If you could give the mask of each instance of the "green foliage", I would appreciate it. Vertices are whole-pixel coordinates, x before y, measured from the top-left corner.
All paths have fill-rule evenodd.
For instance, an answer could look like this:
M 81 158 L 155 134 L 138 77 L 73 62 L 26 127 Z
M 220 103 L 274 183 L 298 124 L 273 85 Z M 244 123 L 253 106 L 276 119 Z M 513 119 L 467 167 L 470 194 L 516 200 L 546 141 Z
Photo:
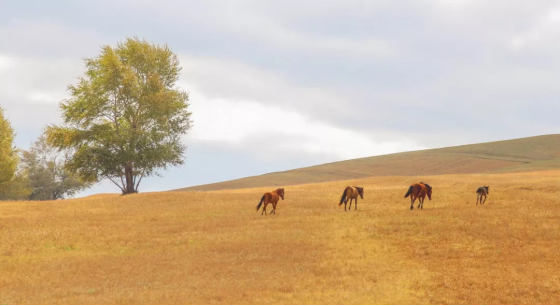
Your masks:
M 86 66 L 85 74 L 76 85 L 68 86 L 72 97 L 60 104 L 64 120 L 64 125 L 47 127 L 47 138 L 50 144 L 60 149 L 73 149 L 74 153 L 67 162 L 66 168 L 86 182 L 96 182 L 105 178 L 110 179 L 125 194 L 137 192 L 141 179 L 145 176 L 157 175 L 157 170 L 182 164 L 185 147 L 180 138 L 191 128 L 190 114 L 187 110 L 188 106 L 188 94 L 175 86 L 181 70 L 177 56 L 166 46 L 159 46 L 134 38 L 118 44 L 115 48 L 106 45 L 99 56 L 85 60 Z
M 25 177 L 17 173 L 16 172 L 19 159 L 17 154 L 18 152 L 14 145 L 13 145 L 15 134 L 10 124 L 4 116 L 4 111 L 0 106 L 0 200 L 16 200 L 25 199 L 29 193 Z
M 10 124 L 4 116 L 4 111 L 0 106 L 0 184 L 10 181 L 13 177 L 15 173 L 18 161 L 17 154 L 16 150 L 13 144 L 14 140 L 15 134 Z
M 0 184 L 0 200 L 28 200 L 31 193 L 31 190 L 29 186 L 29 181 L 27 177 L 24 173 L 18 172 L 13 177 L 10 181 Z
M 44 135 L 41 135 L 37 141 L 33 143 L 29 151 L 22 151 L 22 158 L 21 167 L 27 178 L 29 187 L 31 190 L 29 197 L 30 200 L 51 200 L 62 199 L 69 196 L 72 196 L 78 192 L 87 188 L 92 184 L 83 182 L 76 176 L 68 172 L 64 166 L 71 155 L 69 150 L 60 151 L 48 144 Z

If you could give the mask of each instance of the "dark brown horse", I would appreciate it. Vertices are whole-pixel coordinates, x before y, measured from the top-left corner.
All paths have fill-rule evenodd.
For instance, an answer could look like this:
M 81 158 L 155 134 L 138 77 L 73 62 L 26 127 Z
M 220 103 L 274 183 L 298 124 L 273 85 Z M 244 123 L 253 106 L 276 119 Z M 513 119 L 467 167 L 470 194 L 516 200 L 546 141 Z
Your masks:
M 349 186 L 347 186 L 344 191 L 341 198 L 339 205 L 340 206 L 344 201 L 345 207 L 345 211 L 347 210 L 346 207 L 349 198 L 350 200 L 350 205 L 348 206 L 348 210 L 350 210 L 353 199 L 355 202 L 355 210 L 357 210 L 357 200 L 359 195 L 363 200 L 364 189 L 363 187 Z
M 258 211 L 263 203 L 264 203 L 263 211 L 262 211 L 261 215 L 264 214 L 266 215 L 266 208 L 269 203 L 273 204 L 273 209 L 270 214 L 275 214 L 276 208 L 276 206 L 280 198 L 284 201 L 284 188 L 279 188 L 271 192 L 266 192 L 262 197 L 259 203 L 256 208 L 257 212 Z
M 476 192 L 477 194 L 477 202 L 476 204 L 478 205 L 480 199 L 480 204 L 481 204 L 485 203 L 487 196 L 489 193 L 489 186 L 482 186 L 484 187 L 479 187 Z M 484 197 L 484 201 L 483 202 L 482 197 Z
M 421 182 L 418 184 L 414 184 L 409 187 L 408 191 L 403 198 L 407 198 L 410 194 L 411 200 L 411 204 L 410 209 L 413 210 L 413 205 L 416 199 L 418 199 L 419 203 L 417 208 L 423 209 L 423 203 L 426 196 L 427 195 L 429 199 L 430 200 L 431 200 L 432 188 L 431 186 L 425 183 Z

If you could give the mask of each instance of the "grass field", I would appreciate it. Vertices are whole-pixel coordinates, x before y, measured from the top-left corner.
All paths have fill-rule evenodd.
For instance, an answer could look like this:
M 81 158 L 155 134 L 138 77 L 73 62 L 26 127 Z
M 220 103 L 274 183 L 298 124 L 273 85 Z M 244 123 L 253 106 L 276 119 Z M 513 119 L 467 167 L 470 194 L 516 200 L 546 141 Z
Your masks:
M 263 192 L 273 188 L 240 189 L 231 191 L 150 193 L 127 196 L 101 195 L 80 199 L 52 202 L 0 202 L 0 304 L 56 304 L 60 303 L 115 304 L 131 303 L 138 304 L 292 303 L 359 304 L 397 303 L 416 304 L 452 303 L 463 304 L 557 304 L 560 300 L 560 259 L 558 252 L 560 237 L 560 171 L 501 174 L 469 174 L 422 177 L 380 177 L 286 187 L 286 198 L 279 204 L 276 216 L 262 216 L 254 210 Z M 433 185 L 433 201 L 426 200 L 423 211 L 408 209 L 410 202 L 403 197 L 409 185 L 422 180 Z M 337 205 L 344 187 L 349 184 L 365 186 L 365 198 L 358 203 L 358 211 L 346 212 Z M 491 185 L 487 204 L 475 206 L 475 189 L 482 185 Z
M 205 191 L 278 185 L 291 185 L 355 179 L 382 176 L 406 176 L 456 174 L 496 173 L 505 173 L 529 171 L 560 170 L 560 134 L 555 134 L 492 142 L 400 153 L 356 159 L 273 173 L 204 185 L 188 187 L 179 190 L 192 191 Z

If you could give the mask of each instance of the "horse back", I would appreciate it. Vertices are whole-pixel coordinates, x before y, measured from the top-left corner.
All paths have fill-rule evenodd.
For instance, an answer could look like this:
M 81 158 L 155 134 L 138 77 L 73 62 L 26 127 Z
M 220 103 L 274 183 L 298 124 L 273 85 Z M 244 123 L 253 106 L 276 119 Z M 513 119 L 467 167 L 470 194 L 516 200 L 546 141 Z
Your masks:
M 418 185 L 420 186 L 420 196 L 425 197 L 427 195 L 428 191 L 427 187 L 423 184 Z
M 348 186 L 347 189 L 347 197 L 350 198 L 357 198 L 359 194 L 359 193 L 356 187 Z
M 265 201 L 269 203 L 274 203 L 278 202 L 279 198 L 279 195 L 275 192 L 277 191 L 272 191 L 274 192 L 269 192 L 265 193 Z
M 410 186 L 413 187 L 412 193 L 411 194 L 415 197 L 425 196 L 427 193 L 427 188 L 424 186 L 420 184 L 414 184 Z

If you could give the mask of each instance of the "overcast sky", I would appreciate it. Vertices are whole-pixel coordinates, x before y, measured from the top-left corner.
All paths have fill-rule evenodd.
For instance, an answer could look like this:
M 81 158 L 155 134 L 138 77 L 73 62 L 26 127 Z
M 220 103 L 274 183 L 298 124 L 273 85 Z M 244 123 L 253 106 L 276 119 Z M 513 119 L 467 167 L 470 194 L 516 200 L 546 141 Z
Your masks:
M 556 133 L 560 132 L 560 1 L 468 1 L 464 0 L 418 1 L 155 1 L 151 0 L 109 1 L 20 1 L 0 0 L 0 102 L 17 133 L 16 145 L 26 150 L 47 124 L 60 123 L 59 102 L 68 96 L 67 85 L 75 83 L 84 70 L 83 58 L 97 56 L 102 45 L 114 45 L 128 37 L 136 36 L 160 44 L 167 43 L 180 57 L 183 70 L 179 85 L 189 92 L 194 127 L 184 139 L 188 147 L 185 166 L 162 172 L 163 177 L 144 180 L 139 191 L 167 190 L 347 159 L 405 151 Z M 83 193 L 118 192 L 117 188 L 105 182 Z

